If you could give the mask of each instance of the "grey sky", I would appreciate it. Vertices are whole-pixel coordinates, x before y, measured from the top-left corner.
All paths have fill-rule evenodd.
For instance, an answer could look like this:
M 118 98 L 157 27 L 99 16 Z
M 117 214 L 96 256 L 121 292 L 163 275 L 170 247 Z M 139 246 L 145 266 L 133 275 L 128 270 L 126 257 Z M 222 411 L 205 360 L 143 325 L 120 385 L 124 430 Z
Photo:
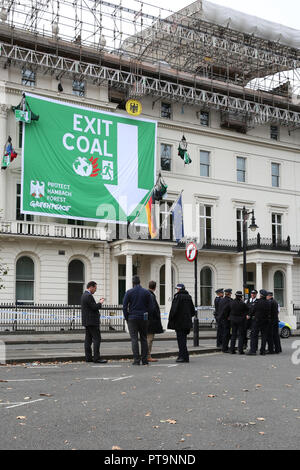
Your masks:
M 253 15 L 300 30 L 300 1 L 298 0 L 273 0 L 214 0 L 210 3 L 213 3 L 224 6 Z M 192 0 L 164 0 L 164 3 L 159 0 L 148 0 L 148 3 L 176 11 L 194 2 Z

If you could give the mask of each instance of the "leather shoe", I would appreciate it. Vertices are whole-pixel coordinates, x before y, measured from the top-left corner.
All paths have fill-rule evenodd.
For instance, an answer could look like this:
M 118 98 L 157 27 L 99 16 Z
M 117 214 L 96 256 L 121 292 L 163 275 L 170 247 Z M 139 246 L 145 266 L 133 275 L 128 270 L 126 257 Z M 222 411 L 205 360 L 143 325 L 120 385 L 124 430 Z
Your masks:
M 153 357 L 149 358 L 148 357 L 148 362 L 158 362 L 158 359 L 152 358 Z
M 135 361 L 131 364 L 134 365 L 140 365 L 140 361 Z
M 190 361 L 182 358 L 179 358 L 175 361 L 178 363 L 187 363 Z
M 104 364 L 108 362 L 107 360 L 103 359 L 99 359 L 93 362 L 95 363 L 99 363 Z

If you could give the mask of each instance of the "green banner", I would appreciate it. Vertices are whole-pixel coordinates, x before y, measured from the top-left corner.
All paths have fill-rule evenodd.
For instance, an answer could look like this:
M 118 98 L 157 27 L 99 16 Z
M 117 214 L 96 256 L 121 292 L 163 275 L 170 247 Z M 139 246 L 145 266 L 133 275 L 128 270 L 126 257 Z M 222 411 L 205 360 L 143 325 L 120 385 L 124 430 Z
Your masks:
M 80 106 L 76 106 L 27 93 L 26 99 L 32 109 L 40 116 L 39 121 L 33 121 L 29 124 L 23 124 L 22 213 L 95 221 L 126 223 L 134 219 L 136 214 L 140 211 L 155 183 L 156 122 L 114 114 Z

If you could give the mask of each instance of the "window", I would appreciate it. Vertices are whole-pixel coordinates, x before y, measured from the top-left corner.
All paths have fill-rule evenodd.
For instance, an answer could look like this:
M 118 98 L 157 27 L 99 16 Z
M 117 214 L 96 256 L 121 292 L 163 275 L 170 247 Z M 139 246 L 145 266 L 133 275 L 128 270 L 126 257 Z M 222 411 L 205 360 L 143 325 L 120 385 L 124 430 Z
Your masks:
M 243 224 L 242 209 L 237 209 L 236 212 L 236 217 L 237 235 L 237 242 L 238 246 L 242 247 L 242 240 Z
M 85 95 L 85 81 L 73 80 L 72 90 L 74 95 L 81 96 L 81 97 Z
M 165 171 L 171 171 L 171 158 L 172 146 L 167 144 L 161 144 L 161 155 L 160 153 L 161 161 L 161 169 Z
M 280 168 L 280 165 L 276 163 L 272 163 L 271 165 L 272 181 L 272 186 L 275 187 L 279 187 Z
M 200 153 L 200 176 L 209 177 L 210 175 L 210 152 L 201 150 Z
M 280 244 L 282 240 L 282 215 L 280 214 L 272 213 L 272 243 L 275 244 Z
M 171 119 L 172 113 L 172 108 L 170 103 L 161 102 L 161 117 L 169 119 Z
M 200 125 L 205 127 L 209 127 L 209 112 L 203 111 L 201 111 L 200 114 Z
M 201 306 L 211 306 L 212 304 L 212 294 L 213 290 L 212 281 L 212 270 L 208 267 L 203 267 L 205 268 L 201 269 L 200 276 L 200 298 Z
M 76 259 L 69 262 L 68 273 L 68 305 L 80 305 L 81 301 L 81 297 L 84 290 L 84 285 L 85 281 L 84 277 L 84 265 L 82 261 Z
M 279 140 L 279 127 L 277 126 L 272 126 L 271 124 L 270 129 L 270 138 L 273 140 L 277 140 L 275 141 Z
M 200 204 L 199 213 L 200 211 L 200 243 L 206 244 L 210 245 L 212 241 L 212 206 L 211 206 Z
M 34 263 L 32 259 L 28 256 L 24 256 L 19 258 L 16 265 L 16 302 L 19 304 L 34 304 Z
M 22 72 L 22 79 L 21 81 L 22 85 L 34 87 L 36 83 L 36 73 L 29 69 L 23 69 Z
M 33 216 L 31 215 L 26 214 L 26 215 L 21 213 L 21 184 L 19 183 L 17 183 L 16 198 L 16 220 L 28 222 L 33 221 Z
M 122 305 L 126 290 L 126 264 L 119 264 L 118 267 L 118 305 Z M 137 275 L 137 266 L 133 264 L 133 275 Z
M 237 157 L 237 182 L 245 182 L 246 180 L 246 158 L 241 157 Z
M 159 294 L 160 294 L 159 298 L 160 300 L 160 305 L 165 305 L 165 295 L 166 289 L 165 278 L 165 265 L 163 265 L 160 269 L 160 273 L 159 277 L 160 281 L 160 290 Z M 173 266 L 171 269 L 171 289 L 172 295 L 173 295 L 175 288 L 175 274 Z
M 159 221 L 160 231 L 160 239 L 165 240 L 173 240 L 173 218 L 171 212 L 170 214 L 170 210 L 172 206 L 172 202 L 168 201 L 161 201 L 159 209 L 160 211 L 160 217 Z
M 284 276 L 282 272 L 281 271 L 277 271 L 274 275 L 274 297 L 280 306 L 281 307 L 285 306 L 284 305 Z

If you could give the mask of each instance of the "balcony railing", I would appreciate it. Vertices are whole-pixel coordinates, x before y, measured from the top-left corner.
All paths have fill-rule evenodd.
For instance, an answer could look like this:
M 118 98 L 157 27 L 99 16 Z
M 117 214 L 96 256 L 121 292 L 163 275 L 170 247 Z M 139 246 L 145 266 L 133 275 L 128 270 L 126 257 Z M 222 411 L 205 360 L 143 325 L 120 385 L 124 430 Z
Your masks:
M 74 239 L 89 240 L 101 240 L 103 241 L 108 240 L 108 232 L 102 227 L 78 226 L 65 225 L 61 224 L 42 223 L 18 221 L 0 221 L 0 234 L 32 236 Z

